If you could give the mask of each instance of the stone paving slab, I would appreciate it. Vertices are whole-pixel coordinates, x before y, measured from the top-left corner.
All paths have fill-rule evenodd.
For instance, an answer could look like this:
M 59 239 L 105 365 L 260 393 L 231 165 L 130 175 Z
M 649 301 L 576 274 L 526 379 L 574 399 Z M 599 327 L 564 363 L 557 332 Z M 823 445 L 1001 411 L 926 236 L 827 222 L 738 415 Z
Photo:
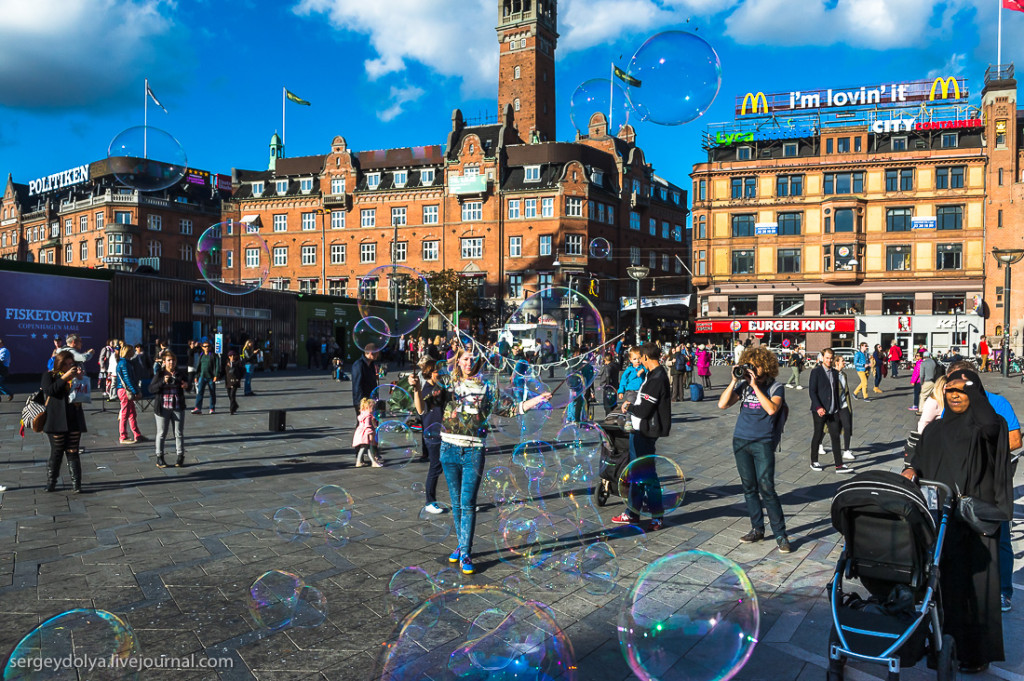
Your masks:
M 85 494 L 73 495 L 65 472 L 56 494 L 43 493 L 47 444 L 41 435 L 17 436 L 18 401 L 0 403 L 0 484 L 8 485 L 0 504 L 0 648 L 5 655 L 36 624 L 73 607 L 96 607 L 122 614 L 135 628 L 145 655 L 228 657 L 235 663 L 231 670 L 147 671 L 145 679 L 370 680 L 381 645 L 395 627 L 384 598 L 388 580 L 399 568 L 417 564 L 433 574 L 448 567 L 445 557 L 454 547 L 454 535 L 437 542 L 424 538 L 418 516 L 425 465 L 355 469 L 350 445 L 353 426 L 349 383 L 337 384 L 321 373 L 291 372 L 256 376 L 257 396 L 241 399 L 241 412 L 186 417 L 188 468 L 155 469 L 151 443 L 118 446 L 115 405 L 94 405 L 88 412 L 89 433 L 84 437 Z M 844 477 L 808 469 L 811 424 L 807 391 L 788 390 L 791 413 L 775 473 L 795 552 L 780 555 L 770 541 L 744 546 L 737 539 L 750 528 L 731 450 L 735 411 L 720 412 L 715 403 L 727 373 L 718 367 L 706 401 L 673 405 L 673 434 L 658 443 L 659 453 L 675 459 L 687 474 L 687 503 L 638 549 L 624 538 L 610 540 L 619 555 L 619 573 L 612 594 L 594 595 L 553 575 L 551 591 L 521 580 L 523 565 L 497 539 L 497 510 L 482 497 L 474 552 L 479 573 L 471 577 L 449 574 L 454 583 L 500 585 L 506 578 L 518 580 L 527 596 L 547 603 L 574 645 L 581 680 L 622 681 L 633 677 L 620 652 L 615 626 L 622 597 L 643 567 L 662 555 L 695 548 L 722 554 L 743 566 L 758 592 L 761 615 L 760 643 L 737 679 L 820 679 L 824 675 L 831 618 L 824 591 L 842 546 L 828 519 L 831 498 Z M 915 425 L 908 379 L 883 381 L 884 395 L 854 407 L 855 468 L 899 470 L 904 435 Z M 244 598 L 252 581 L 270 568 L 293 571 L 323 592 L 330 606 L 325 624 L 313 629 L 260 630 L 247 610 Z M 319 526 L 313 535 L 289 542 L 276 535 L 272 516 L 279 508 L 293 505 L 309 517 L 312 493 L 323 484 L 342 484 L 355 498 L 350 544 L 335 550 L 326 545 Z M 1003 615 L 1007 659 L 977 678 L 1024 679 L 1021 610 Z M 585 494 L 574 499 L 597 531 L 624 508 L 616 495 L 601 509 Z M 1003 393 L 1024 416 L 1024 391 L 1019 380 L 987 374 L 985 386 Z M 886 678 L 882 667 L 851 662 L 847 677 L 858 681 Z M 281 434 L 266 431 L 268 409 L 288 408 L 289 429 Z M 487 467 L 505 463 L 512 448 L 508 443 L 488 451 Z M 923 664 L 902 674 L 912 681 L 933 675 Z M 139 422 L 146 436 L 154 433 L 152 414 L 142 413 Z M 1014 582 L 1020 589 L 1023 554 L 1016 550 Z M 1017 505 L 1013 536 L 1020 539 L 1024 509 Z M 545 501 L 553 508 L 566 501 L 555 494 Z M 549 424 L 543 435 L 552 440 L 557 429 Z M 448 501 L 443 477 L 438 497 Z

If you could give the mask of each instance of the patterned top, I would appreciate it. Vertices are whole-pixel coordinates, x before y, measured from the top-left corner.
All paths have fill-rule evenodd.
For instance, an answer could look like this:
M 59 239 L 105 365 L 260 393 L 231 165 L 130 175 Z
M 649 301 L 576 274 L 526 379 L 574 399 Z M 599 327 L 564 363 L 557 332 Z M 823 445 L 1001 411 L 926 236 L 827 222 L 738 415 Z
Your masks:
M 523 413 L 522 405 L 510 396 L 503 394 L 495 395 L 493 388 L 477 378 L 468 378 L 454 383 L 443 391 L 442 400 L 445 404 L 442 422 L 442 442 L 464 447 L 482 447 L 488 432 L 487 420 L 490 415 L 511 416 Z

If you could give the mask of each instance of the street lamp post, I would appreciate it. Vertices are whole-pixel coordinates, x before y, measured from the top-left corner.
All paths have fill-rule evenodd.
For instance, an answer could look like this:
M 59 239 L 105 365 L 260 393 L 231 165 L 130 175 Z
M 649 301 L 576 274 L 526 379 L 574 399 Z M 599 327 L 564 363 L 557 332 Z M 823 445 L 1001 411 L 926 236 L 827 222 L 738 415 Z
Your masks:
M 993 248 L 992 254 L 1005 270 L 1005 275 L 1003 293 L 1003 305 L 1004 313 L 1002 347 L 1002 375 L 1007 378 L 1009 374 L 1009 339 L 1011 288 L 1011 267 L 1024 257 L 1024 249 L 1003 249 Z
M 732 306 L 731 310 L 732 316 L 732 323 L 729 325 L 732 327 L 733 335 L 733 342 L 730 351 L 732 351 L 736 344 L 737 339 L 736 320 L 736 307 Z
M 635 345 L 640 346 L 640 340 L 641 314 L 640 312 L 641 296 L 641 280 L 647 277 L 650 271 L 649 267 L 639 266 L 631 266 L 627 268 L 627 274 L 636 281 L 636 316 Z

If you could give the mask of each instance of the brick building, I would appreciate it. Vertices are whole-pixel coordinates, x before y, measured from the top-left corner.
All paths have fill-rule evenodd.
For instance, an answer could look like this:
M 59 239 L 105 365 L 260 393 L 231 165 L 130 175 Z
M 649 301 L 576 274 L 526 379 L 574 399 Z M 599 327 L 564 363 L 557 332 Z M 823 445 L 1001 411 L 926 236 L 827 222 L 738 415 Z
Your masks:
M 206 228 L 220 220 L 221 201 L 230 194 L 229 178 L 189 167 L 182 179 L 170 188 L 157 192 L 141 192 L 123 185 L 109 168 L 105 159 L 25 184 L 16 183 L 9 174 L 0 206 L 0 258 L 30 262 L 132 271 L 144 264 L 163 274 L 188 278 L 197 277 L 194 254 L 198 238 Z
M 942 78 L 855 89 L 770 94 L 752 93 L 737 98 L 734 122 L 709 126 L 704 139 L 709 159 L 693 168 L 693 268 L 699 303 L 697 330 L 721 341 L 755 335 L 772 344 L 806 342 L 810 349 L 896 342 L 905 347 L 972 347 L 983 333 L 993 333 L 1002 316 L 1001 302 L 994 293 L 995 261 L 989 253 L 997 233 L 1019 242 L 1019 230 L 1011 229 L 1011 197 L 1020 194 L 1020 118 L 1008 100 L 1015 99 L 1016 82 L 987 75 L 981 110 L 968 104 L 967 79 Z M 999 138 L 998 121 L 1008 132 Z
M 556 2 L 499 0 L 499 121 L 481 125 L 468 125 L 459 110 L 454 111 L 446 144 L 355 152 L 340 135 L 323 155 L 288 158 L 276 134 L 271 140 L 268 170 L 233 170 L 233 199 L 224 203 L 224 218 L 256 225 L 270 252 L 270 287 L 354 297 L 373 267 L 396 262 L 424 271 L 451 269 L 476 280 L 487 318 L 476 321 L 478 329 L 504 318 L 527 296 L 549 285 L 580 285 L 594 277 L 593 299 L 611 326 L 618 324 L 619 295 L 633 295 L 633 284 L 624 271 L 632 261 L 652 269 L 644 292 L 673 293 L 689 290 L 681 260 L 687 260 L 686 232 L 687 198 L 685 190 L 657 176 L 635 140 L 635 131 L 626 125 L 615 138 L 607 133 L 604 115 L 595 114 L 587 131 L 572 142 L 555 142 L 554 52 L 556 43 Z M 235 230 L 224 248 L 225 279 L 250 280 L 258 276 L 260 250 L 246 245 L 246 230 Z M 608 257 L 590 258 L 590 242 L 600 236 L 613 246 Z M 383 286 L 376 295 L 386 301 L 389 292 Z M 686 309 L 667 313 L 685 319 Z

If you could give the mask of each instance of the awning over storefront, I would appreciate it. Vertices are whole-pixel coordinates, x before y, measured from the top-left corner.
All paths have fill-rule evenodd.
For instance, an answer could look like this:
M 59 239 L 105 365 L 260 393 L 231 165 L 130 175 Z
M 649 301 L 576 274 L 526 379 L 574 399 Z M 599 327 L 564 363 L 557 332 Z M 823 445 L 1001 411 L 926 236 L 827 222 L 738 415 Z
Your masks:
M 710 320 L 696 320 L 695 333 L 766 333 L 770 332 L 781 333 L 855 332 L 856 327 L 854 318 L 764 318 L 749 317 L 736 319 Z

